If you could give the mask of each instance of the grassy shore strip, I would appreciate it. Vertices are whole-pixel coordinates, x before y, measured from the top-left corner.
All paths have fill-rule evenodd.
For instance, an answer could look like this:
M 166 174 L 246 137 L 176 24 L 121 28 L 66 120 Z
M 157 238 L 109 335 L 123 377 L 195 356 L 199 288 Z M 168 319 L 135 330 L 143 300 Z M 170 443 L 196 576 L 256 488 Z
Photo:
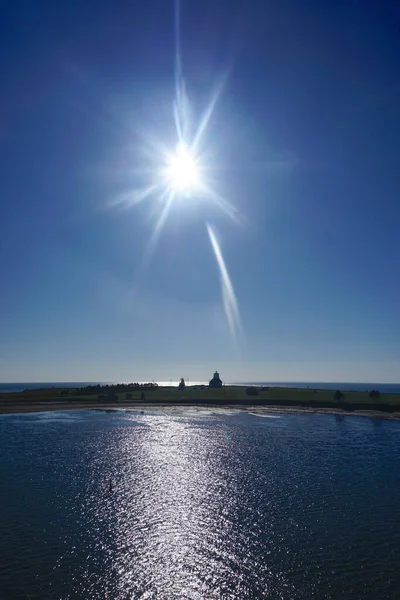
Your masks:
M 99 407 L 131 407 L 164 405 L 195 406 L 226 406 L 242 408 L 256 407 L 287 412 L 291 409 L 318 412 L 360 413 L 359 411 L 375 413 L 380 416 L 391 415 L 397 419 L 400 415 L 400 394 L 381 394 L 379 398 L 370 397 L 370 391 L 358 392 L 341 390 L 343 395 L 338 401 L 335 391 L 327 390 L 296 388 L 258 388 L 256 396 L 249 396 L 245 387 L 239 386 L 228 386 L 218 389 L 188 387 L 182 391 L 174 387 L 161 387 L 151 390 L 140 390 L 116 392 L 112 402 L 102 389 L 96 394 L 82 394 L 80 390 L 60 388 L 46 388 L 21 392 L 0 394 L 0 413 L 7 413 Z

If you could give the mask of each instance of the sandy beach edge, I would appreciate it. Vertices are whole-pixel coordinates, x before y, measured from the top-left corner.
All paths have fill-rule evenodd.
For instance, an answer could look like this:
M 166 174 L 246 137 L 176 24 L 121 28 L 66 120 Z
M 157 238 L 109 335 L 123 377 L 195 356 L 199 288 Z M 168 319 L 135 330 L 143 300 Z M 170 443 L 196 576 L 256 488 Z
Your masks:
M 153 411 L 164 410 L 170 408 L 204 409 L 209 411 L 216 410 L 219 412 L 224 409 L 263 415 L 264 414 L 326 414 L 348 416 L 364 416 L 372 419 L 393 420 L 400 420 L 400 412 L 387 413 L 387 412 L 372 410 L 360 410 L 348 411 L 335 408 L 322 408 L 272 405 L 264 406 L 257 405 L 229 404 L 213 404 L 209 403 L 205 404 L 199 403 L 194 404 L 174 403 L 122 403 L 118 405 L 105 403 L 46 403 L 27 404 L 20 404 L 12 406 L 8 403 L 0 404 L 0 415 L 7 415 L 40 412 L 74 410 L 124 410 L 141 411 L 146 410 Z

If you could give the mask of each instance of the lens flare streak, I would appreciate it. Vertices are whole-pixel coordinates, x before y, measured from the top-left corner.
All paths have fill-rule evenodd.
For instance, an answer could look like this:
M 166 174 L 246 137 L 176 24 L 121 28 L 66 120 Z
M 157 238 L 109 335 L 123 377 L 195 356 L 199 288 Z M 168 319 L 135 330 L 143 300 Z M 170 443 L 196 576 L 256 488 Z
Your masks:
M 241 330 L 240 318 L 238 305 L 234 289 L 224 260 L 221 249 L 211 224 L 206 223 L 207 229 L 212 248 L 219 268 L 222 296 L 224 309 L 230 331 L 233 337 L 236 337 L 237 333 Z
M 176 95 L 173 110 L 177 135 L 180 143 L 184 143 L 187 137 L 188 113 L 188 100 L 182 70 L 182 63 L 180 45 L 180 1 L 176 0 L 175 3 L 175 93 Z
M 196 152 L 202 137 L 206 129 L 211 118 L 224 86 L 226 77 L 225 77 L 219 81 L 212 95 L 208 105 L 205 110 L 199 124 L 192 146 L 193 151 Z
M 143 267 L 149 263 L 157 245 L 160 236 L 170 211 L 173 200 L 174 199 L 172 191 L 165 191 L 162 196 L 160 200 L 164 201 L 164 206 L 162 210 L 155 226 L 151 237 L 144 254 L 142 264 Z

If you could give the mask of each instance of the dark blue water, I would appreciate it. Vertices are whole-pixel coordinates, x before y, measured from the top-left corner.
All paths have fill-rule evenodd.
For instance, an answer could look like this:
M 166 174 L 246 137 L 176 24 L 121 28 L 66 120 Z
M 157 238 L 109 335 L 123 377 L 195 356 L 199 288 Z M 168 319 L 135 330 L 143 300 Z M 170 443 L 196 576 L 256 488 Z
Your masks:
M 331 415 L 295 415 L 268 417 L 222 410 L 212 412 L 194 408 L 181 411 L 173 409 L 145 414 L 130 412 L 75 411 L 0 416 L 0 597 L 9 600 L 26 598 L 45 599 L 134 599 L 267 599 L 398 600 L 400 587 L 400 423 L 348 416 L 340 423 Z M 113 483 L 113 492 L 108 491 L 110 477 Z
M 277 387 L 312 388 L 334 390 L 338 389 L 345 391 L 362 391 L 376 389 L 383 393 L 400 393 L 400 383 L 391 384 L 383 383 L 372 383 L 318 382 L 240 382 L 235 385 L 260 385 Z M 94 385 L 108 383 L 118 383 L 116 382 L 50 382 L 20 383 L 0 383 L 0 393 L 19 392 L 26 389 L 59 388 L 73 388 L 82 387 L 88 385 Z M 160 385 L 170 385 L 170 382 L 159 382 Z

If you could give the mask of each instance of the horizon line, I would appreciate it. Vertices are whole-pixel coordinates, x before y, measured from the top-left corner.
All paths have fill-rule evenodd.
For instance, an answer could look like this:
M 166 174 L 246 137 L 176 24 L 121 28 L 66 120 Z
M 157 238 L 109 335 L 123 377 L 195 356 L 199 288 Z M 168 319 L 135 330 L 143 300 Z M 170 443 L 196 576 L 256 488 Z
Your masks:
M 400 381 L 364 381 L 320 380 L 289 380 L 283 381 L 268 379 L 263 380 L 259 379 L 258 380 L 226 381 L 227 385 L 243 384 L 244 385 L 248 383 L 259 384 L 269 383 L 272 384 L 292 384 L 296 383 L 303 384 L 335 384 L 337 383 L 354 385 L 359 384 L 373 384 L 396 385 L 400 385 Z M 41 380 L 33 381 L 0 381 L 0 385 L 11 384 L 37 384 L 41 383 L 46 384 L 68 383 L 81 384 L 111 385 L 133 383 L 156 383 L 159 381 L 163 383 L 172 383 L 176 381 L 179 382 L 180 378 L 179 377 L 175 379 L 155 379 L 147 380 L 143 379 L 139 380 L 101 381 L 96 380 L 92 381 L 71 381 L 59 380 L 45 381 Z M 194 378 L 194 381 L 199 382 L 203 380 Z M 190 378 L 183 378 L 190 383 Z

